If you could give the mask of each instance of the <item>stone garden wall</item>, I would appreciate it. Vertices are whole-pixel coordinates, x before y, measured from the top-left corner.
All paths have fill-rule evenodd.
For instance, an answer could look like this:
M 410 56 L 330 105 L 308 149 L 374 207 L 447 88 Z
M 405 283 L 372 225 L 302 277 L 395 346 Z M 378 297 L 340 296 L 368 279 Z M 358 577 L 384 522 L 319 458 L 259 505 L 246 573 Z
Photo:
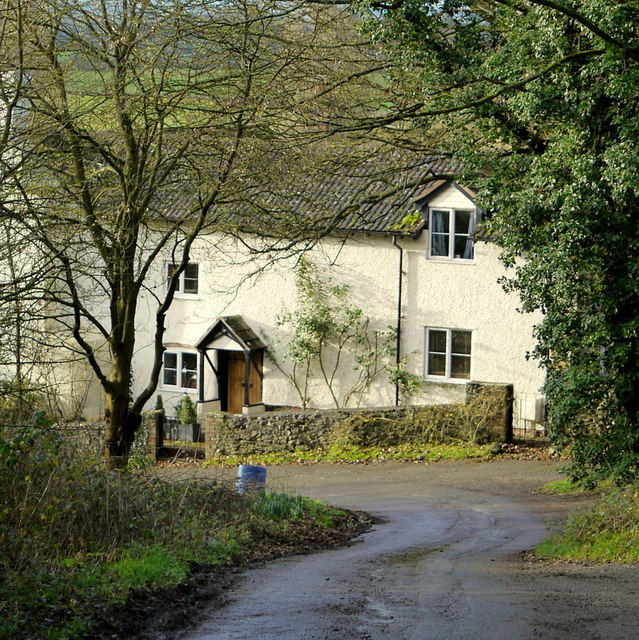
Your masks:
M 487 385 L 475 384 L 468 385 L 466 403 L 457 405 L 438 405 L 394 408 L 274 411 L 252 416 L 223 413 L 209 413 L 205 418 L 206 459 L 222 455 L 239 455 L 277 451 L 289 451 L 328 448 L 334 445 L 389 446 L 410 442 L 432 443 L 455 439 L 480 442 L 509 440 L 512 432 L 512 387 L 508 385 Z

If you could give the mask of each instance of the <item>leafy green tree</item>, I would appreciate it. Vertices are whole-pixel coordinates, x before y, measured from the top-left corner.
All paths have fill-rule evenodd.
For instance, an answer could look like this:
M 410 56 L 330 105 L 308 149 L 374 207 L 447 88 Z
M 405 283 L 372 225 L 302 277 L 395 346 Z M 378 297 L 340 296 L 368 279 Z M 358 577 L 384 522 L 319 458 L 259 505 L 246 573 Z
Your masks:
M 442 0 L 402 0 L 365 12 L 364 30 L 385 52 L 391 64 L 388 109 L 365 127 L 376 126 L 380 135 L 397 135 L 398 122 L 411 122 L 399 132 L 407 141 L 418 129 L 438 130 L 441 149 L 459 158 L 465 167 L 463 179 L 479 188 L 480 203 L 492 217 L 485 225 L 504 250 L 504 260 L 513 270 L 506 286 L 520 293 L 523 311 L 542 310 L 543 319 L 536 329 L 537 345 L 534 355 L 546 369 L 550 428 L 555 441 L 572 449 L 572 476 L 593 482 L 611 476 L 621 482 L 637 478 L 639 469 L 639 156 L 636 149 L 639 130 L 639 4 L 617 0 Z M 353 121 L 351 129 L 365 126 Z

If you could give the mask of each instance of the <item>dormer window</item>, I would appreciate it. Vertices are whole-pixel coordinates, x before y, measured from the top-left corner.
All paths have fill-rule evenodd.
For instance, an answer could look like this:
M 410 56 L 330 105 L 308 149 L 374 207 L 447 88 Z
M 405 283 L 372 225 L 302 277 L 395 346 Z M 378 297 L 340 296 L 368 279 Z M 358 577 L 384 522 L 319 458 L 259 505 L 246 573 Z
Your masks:
M 429 208 L 429 257 L 436 259 L 461 260 L 474 260 L 474 243 L 472 236 L 476 222 L 476 214 L 474 210 Z

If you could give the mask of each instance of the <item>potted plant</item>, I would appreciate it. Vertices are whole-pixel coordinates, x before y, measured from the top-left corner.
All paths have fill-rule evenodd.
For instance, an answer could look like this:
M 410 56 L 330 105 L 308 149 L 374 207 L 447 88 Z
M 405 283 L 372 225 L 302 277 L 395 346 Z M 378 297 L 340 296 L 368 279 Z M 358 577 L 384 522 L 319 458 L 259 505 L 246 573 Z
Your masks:
M 189 396 L 186 394 L 181 397 L 176 406 L 176 415 L 178 422 L 178 439 L 181 440 L 197 442 L 200 440 L 200 426 L 197 420 L 197 411 L 195 405 Z

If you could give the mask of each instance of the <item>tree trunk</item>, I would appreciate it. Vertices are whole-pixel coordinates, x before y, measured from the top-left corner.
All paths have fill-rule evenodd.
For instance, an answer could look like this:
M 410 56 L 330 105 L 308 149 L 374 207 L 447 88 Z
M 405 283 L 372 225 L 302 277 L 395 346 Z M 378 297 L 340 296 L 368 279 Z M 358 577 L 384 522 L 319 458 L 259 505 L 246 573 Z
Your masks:
M 105 416 L 106 422 L 106 431 L 105 454 L 110 469 L 123 469 L 127 466 L 132 445 L 142 422 L 142 416 L 138 413 L 132 413 L 129 409 L 129 397 L 120 395 L 114 398 L 107 395 Z
M 111 362 L 111 376 L 108 386 L 105 390 L 105 411 L 106 433 L 105 454 L 110 468 L 117 469 L 122 469 L 126 467 L 133 442 L 136 434 L 141 424 L 141 412 L 131 410 L 131 348 L 113 356 Z

